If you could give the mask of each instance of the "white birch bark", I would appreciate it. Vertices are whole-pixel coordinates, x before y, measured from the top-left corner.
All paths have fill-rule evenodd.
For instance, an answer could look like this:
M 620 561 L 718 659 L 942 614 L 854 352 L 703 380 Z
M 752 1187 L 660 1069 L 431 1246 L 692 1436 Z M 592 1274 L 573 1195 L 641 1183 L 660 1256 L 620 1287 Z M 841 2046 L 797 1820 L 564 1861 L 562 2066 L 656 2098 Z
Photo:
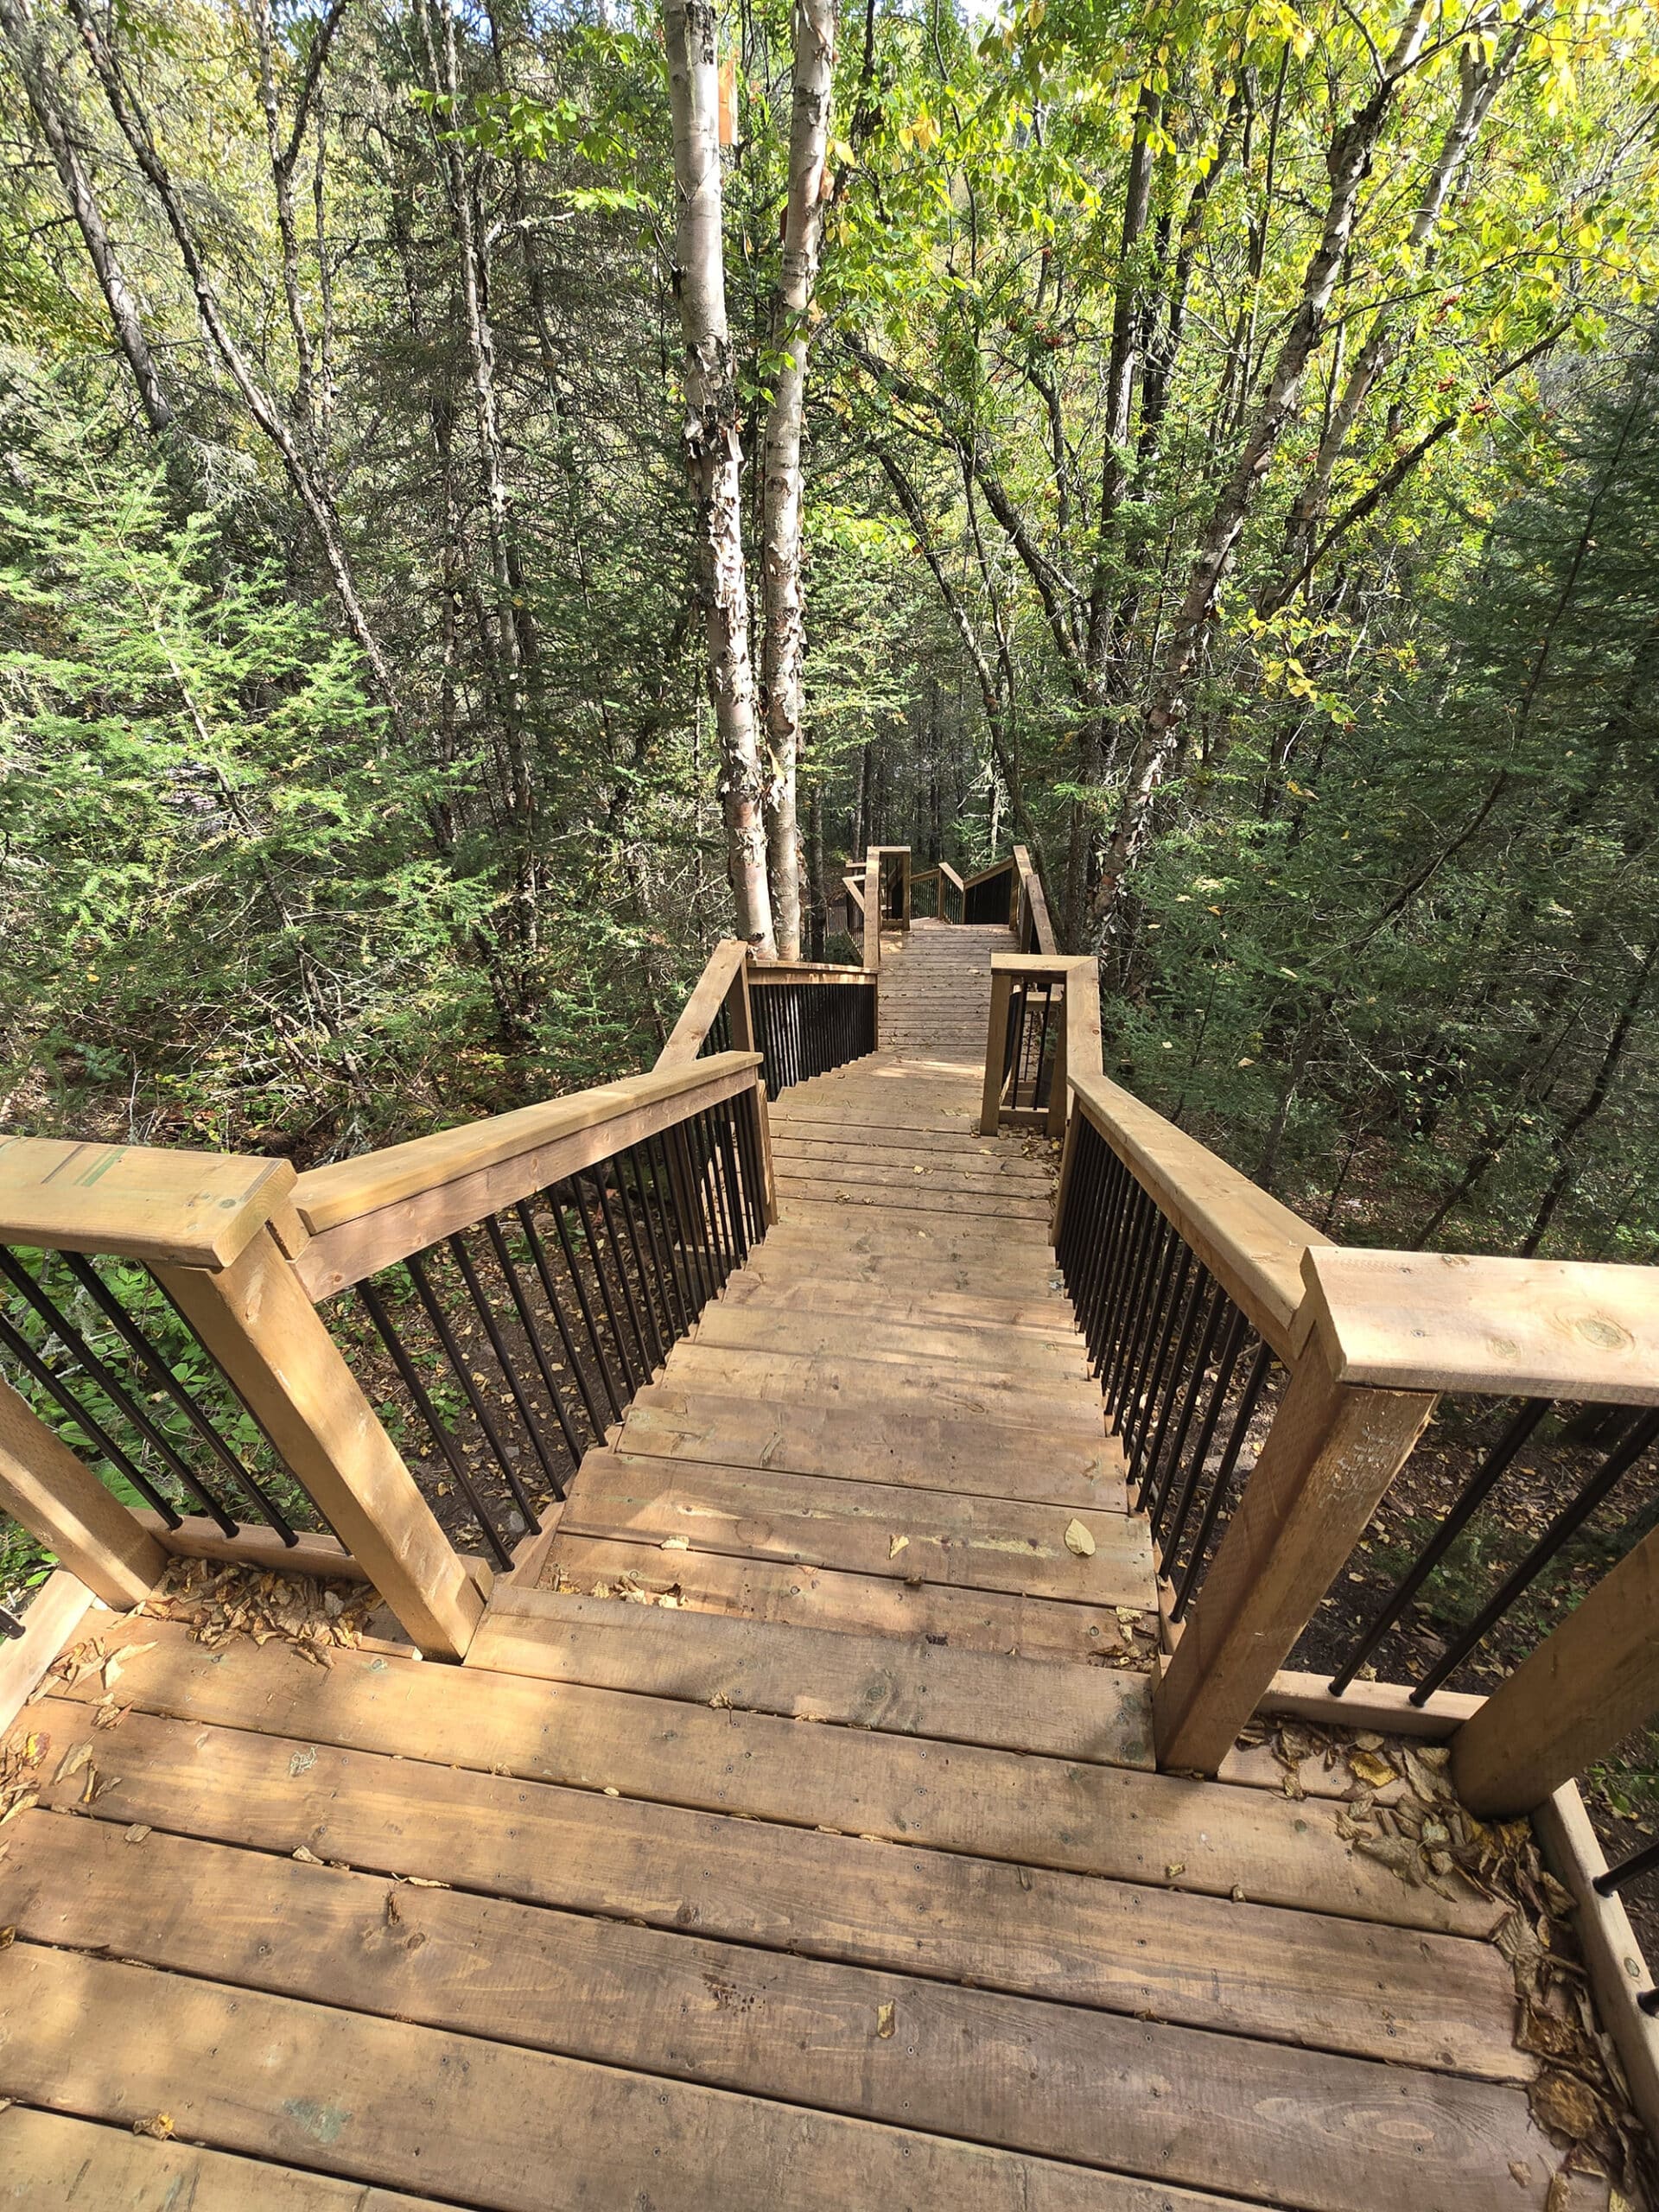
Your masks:
M 780 275 L 772 304 L 769 336 L 775 385 L 763 435 L 764 510 L 762 690 L 767 749 L 765 804 L 771 895 L 780 957 L 800 957 L 801 919 L 798 785 L 804 715 L 804 607 L 802 548 L 802 441 L 808 349 L 808 317 L 820 259 L 836 37 L 836 0 L 795 0 L 789 172 Z
M 696 500 L 710 688 L 721 753 L 721 790 L 738 934 L 768 957 L 776 951 L 767 876 L 763 791 L 748 627 L 748 599 L 741 533 L 740 414 L 725 293 L 715 19 L 710 0 L 664 0 L 664 14 L 676 180 L 675 279 L 683 341 L 684 448 Z

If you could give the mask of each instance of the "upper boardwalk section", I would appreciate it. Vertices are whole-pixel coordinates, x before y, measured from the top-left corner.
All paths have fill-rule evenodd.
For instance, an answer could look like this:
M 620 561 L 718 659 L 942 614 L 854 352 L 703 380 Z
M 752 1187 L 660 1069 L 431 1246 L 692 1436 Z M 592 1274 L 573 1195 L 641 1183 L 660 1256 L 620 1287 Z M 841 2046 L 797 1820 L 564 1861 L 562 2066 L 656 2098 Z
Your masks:
M 1544 2131 L 1543 1984 L 1518 2013 L 1513 1901 L 1499 1879 L 1407 1878 L 1381 1835 L 1470 1833 L 1447 1781 L 1448 1700 L 1418 1713 L 1420 1758 L 1335 1736 L 1328 1758 L 1231 1738 L 1208 1768 L 1166 1758 L 1160 1726 L 1233 1709 L 1242 1675 L 1211 1682 L 1203 1561 L 1217 1575 L 1303 1366 L 1274 1237 L 1291 1218 L 1192 1165 L 1092 1073 L 1075 970 L 1004 926 L 912 920 L 882 944 L 878 982 L 716 957 L 701 1006 L 651 1078 L 550 1108 L 470 1147 L 460 1131 L 294 1188 L 290 1259 L 325 1308 L 335 1278 L 365 1281 L 451 1449 L 408 1494 L 372 1488 L 339 1420 L 308 1399 L 313 1456 L 282 1431 L 311 1492 L 403 1521 L 385 1570 L 407 1627 L 257 1578 L 90 1617 L 10 1730 L 1 1780 L 0 2206 L 254 2212 L 1606 2212 L 1610 2190 Z M 495 1573 L 416 1516 L 466 1497 L 492 1529 L 537 1433 L 559 1491 Z M 459 1357 L 445 1405 L 391 1282 L 401 1234 Z M 261 1548 L 175 1516 L 137 1524 L 145 1542 L 254 1558 Z M 76 1491 L 87 1573 L 122 1532 Z M 1146 1222 L 1109 1160 L 1146 1195 L 1180 1172 L 1181 1205 Z M 1061 1051 L 1071 1111 L 1062 1158 L 1047 1140 Z M 322 1534 L 299 1539 L 306 1564 L 356 1565 Z M 477 1311 L 442 1305 L 447 1249 Z M 1205 1696 L 1169 1707 L 1190 1645 Z

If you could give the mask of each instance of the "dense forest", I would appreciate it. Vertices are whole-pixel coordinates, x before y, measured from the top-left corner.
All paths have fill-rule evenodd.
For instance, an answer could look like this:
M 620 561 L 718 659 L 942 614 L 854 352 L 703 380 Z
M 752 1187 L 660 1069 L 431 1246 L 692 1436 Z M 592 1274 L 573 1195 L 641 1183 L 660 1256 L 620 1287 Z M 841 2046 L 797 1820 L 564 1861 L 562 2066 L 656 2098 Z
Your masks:
M 304 1163 L 647 1063 L 715 936 L 742 932 L 836 956 L 825 906 L 848 855 L 878 840 L 966 867 L 1025 842 L 1069 950 L 1099 955 L 1109 1070 L 1344 1238 L 1640 1260 L 1659 1254 L 1654 981 L 1659 933 L 1659 26 L 1650 9 L 1567 1 L 1031 1 L 993 13 L 927 0 L 705 8 L 270 0 L 0 0 L 0 1119 L 8 1128 L 285 1152 Z M 691 192 L 685 60 L 716 86 L 720 148 Z M 691 327 L 699 312 L 729 323 L 716 360 Z

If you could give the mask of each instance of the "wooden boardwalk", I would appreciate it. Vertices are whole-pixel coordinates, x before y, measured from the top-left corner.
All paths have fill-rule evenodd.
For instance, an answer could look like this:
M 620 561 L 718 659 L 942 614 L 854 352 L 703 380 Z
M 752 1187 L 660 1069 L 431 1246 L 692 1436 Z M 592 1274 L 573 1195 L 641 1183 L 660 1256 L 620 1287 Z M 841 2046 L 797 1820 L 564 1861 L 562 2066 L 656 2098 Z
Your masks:
M 41 1800 L 0 1832 L 0 1923 L 16 1931 L 0 1971 L 0 2206 L 391 2212 L 429 2203 L 536 2212 L 1224 2212 L 1243 2203 L 1318 2212 L 1544 2212 L 1607 2202 L 1587 2181 L 1550 2189 L 1562 2158 L 1533 2122 L 1494 1907 L 1411 1887 L 1349 1845 L 1336 1797 L 1288 1798 L 1265 1754 L 1239 1756 L 1217 1783 L 1153 1772 L 1147 1675 L 1156 1651 L 1153 1566 L 1048 1245 L 1049 1173 L 1015 1141 L 976 1135 L 991 955 L 1007 931 L 919 926 L 883 972 L 881 1052 L 785 1093 L 772 1115 L 780 1220 L 582 1472 L 531 1573 L 499 1586 L 464 1668 L 362 1649 L 320 1668 L 280 1641 L 207 1649 L 163 1622 L 135 1623 L 116 1679 L 95 1669 L 28 1709 L 21 1726 L 41 1738 Z

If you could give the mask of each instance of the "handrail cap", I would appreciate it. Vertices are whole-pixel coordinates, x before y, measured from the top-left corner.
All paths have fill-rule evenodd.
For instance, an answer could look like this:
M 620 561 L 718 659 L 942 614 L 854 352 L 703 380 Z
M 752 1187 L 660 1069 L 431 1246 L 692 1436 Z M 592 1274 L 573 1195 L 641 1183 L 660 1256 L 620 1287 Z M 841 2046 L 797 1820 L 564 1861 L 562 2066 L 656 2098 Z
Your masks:
M 1349 1384 L 1406 1390 L 1488 1394 L 1648 1405 L 1659 1404 L 1659 1269 L 1630 1265 L 1322 1247 L 1308 1249 L 1302 1262 L 1313 1324 L 1323 1335 L 1337 1379 Z
M 0 1135 L 0 1242 L 13 1245 L 139 1259 L 218 1270 L 232 1263 L 287 1201 L 297 1179 L 292 1162 L 281 1159 L 176 1148 Z

